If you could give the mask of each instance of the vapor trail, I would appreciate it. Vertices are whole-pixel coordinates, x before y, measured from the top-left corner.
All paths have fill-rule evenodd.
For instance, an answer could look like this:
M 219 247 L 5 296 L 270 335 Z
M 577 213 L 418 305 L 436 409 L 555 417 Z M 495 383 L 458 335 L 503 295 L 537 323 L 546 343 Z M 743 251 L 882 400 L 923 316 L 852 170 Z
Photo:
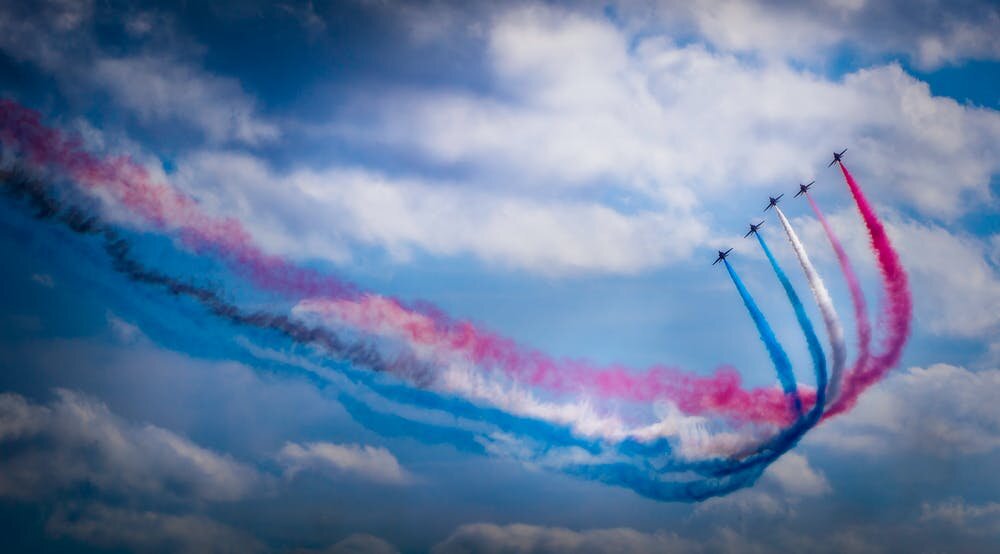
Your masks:
M 826 328 L 831 350 L 831 367 L 829 381 L 838 381 L 842 378 L 842 374 L 846 360 L 846 348 L 844 332 L 828 291 L 820 276 L 813 266 L 803 245 L 781 209 L 775 204 L 775 210 L 804 272 L 818 306 Z

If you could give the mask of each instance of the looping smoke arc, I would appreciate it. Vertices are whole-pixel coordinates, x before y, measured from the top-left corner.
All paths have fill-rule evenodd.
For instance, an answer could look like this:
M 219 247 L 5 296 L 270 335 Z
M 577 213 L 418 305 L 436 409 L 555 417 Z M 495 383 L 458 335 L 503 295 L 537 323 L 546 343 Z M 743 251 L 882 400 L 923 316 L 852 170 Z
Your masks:
M 840 166 L 870 235 L 886 291 L 884 351 L 869 355 L 871 328 L 866 319 L 864 297 L 842 247 L 810 198 L 836 252 L 854 301 L 861 350 L 852 369 L 844 371 L 845 350 L 843 332 L 826 289 L 783 213 L 776 210 L 808 279 L 826 326 L 832 361 L 828 379 L 825 355 L 797 294 L 762 238 L 757 236 L 794 310 L 810 351 L 816 377 L 816 389 L 797 385 L 790 361 L 763 314 L 729 262 L 725 264 L 770 355 L 781 387 L 744 389 L 735 369 L 721 369 L 709 377 L 662 365 L 640 370 L 617 365 L 600 367 L 580 360 L 556 359 L 465 321 L 455 320 L 434 308 L 414 308 L 399 300 L 362 291 L 354 285 L 263 251 L 239 220 L 210 216 L 194 199 L 150 175 L 145 168 L 126 157 L 101 158 L 86 151 L 79 142 L 43 124 L 38 113 L 10 101 L 0 99 L 0 141 L 20 169 L 2 176 L 7 196 L 31 207 L 37 219 L 60 222 L 78 234 L 99 237 L 114 269 L 135 282 L 198 302 L 208 313 L 233 325 L 269 330 L 287 340 L 320 348 L 330 358 L 398 379 L 405 389 L 424 390 L 430 394 L 397 393 L 411 403 L 431 410 L 453 405 L 447 398 L 463 399 L 481 416 L 520 441 L 517 456 L 552 469 L 629 488 L 655 499 L 692 501 L 719 495 L 753 484 L 763 471 L 822 419 L 850 409 L 860 394 L 898 362 L 909 329 L 910 303 L 905 274 L 882 225 L 846 167 Z M 212 259 L 260 290 L 277 293 L 296 303 L 290 314 L 244 309 L 213 290 L 140 263 L 124 230 L 119 231 L 106 215 L 118 211 L 128 214 L 127 224 L 172 238 L 187 252 Z M 97 201 L 100 209 L 85 208 L 66 191 Z

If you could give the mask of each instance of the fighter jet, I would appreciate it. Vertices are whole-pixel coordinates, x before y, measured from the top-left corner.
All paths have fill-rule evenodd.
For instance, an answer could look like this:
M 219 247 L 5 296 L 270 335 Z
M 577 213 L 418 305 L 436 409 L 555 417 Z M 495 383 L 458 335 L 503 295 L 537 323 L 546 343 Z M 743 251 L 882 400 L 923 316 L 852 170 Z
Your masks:
M 768 206 L 765 207 L 764 211 L 766 211 L 772 207 L 776 206 L 779 200 L 783 197 L 783 193 L 776 197 L 769 197 L 769 202 Z
M 807 192 L 811 186 L 815 184 L 815 181 L 813 181 L 808 184 L 804 185 L 803 186 L 800 182 L 799 188 L 800 187 L 799 191 L 795 194 L 793 198 L 798 197 L 803 194 L 807 193 Z
M 730 252 L 731 252 L 732 248 L 731 248 L 727 250 L 723 252 L 724 251 L 718 251 L 718 256 L 716 260 L 711 265 L 715 265 L 719 262 L 725 260 L 725 259 Z
M 844 150 L 839 153 L 834 152 L 833 155 L 833 159 L 828 165 L 829 168 L 831 166 L 835 163 L 840 162 L 842 157 L 847 150 L 847 148 L 844 149 Z
M 757 233 L 759 228 L 764 224 L 764 221 L 761 221 L 761 222 L 755 225 L 750 223 L 749 230 L 744 236 L 744 238 L 746 238 L 753 234 Z

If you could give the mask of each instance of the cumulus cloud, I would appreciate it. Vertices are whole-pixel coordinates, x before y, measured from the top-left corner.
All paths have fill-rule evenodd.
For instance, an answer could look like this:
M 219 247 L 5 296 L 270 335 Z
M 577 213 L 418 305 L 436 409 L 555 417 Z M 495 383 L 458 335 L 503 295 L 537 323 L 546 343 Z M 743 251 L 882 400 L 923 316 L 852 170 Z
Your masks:
M 454 90 L 399 90 L 358 101 L 357 113 L 367 113 L 355 127 L 344 126 L 346 136 L 416 152 L 437 164 L 468 169 L 487 182 L 537 193 L 569 187 L 613 186 L 626 190 L 659 209 L 687 210 L 737 187 L 761 187 L 810 175 L 835 145 L 850 144 L 864 153 L 852 162 L 875 190 L 888 190 L 927 214 L 953 218 L 975 204 L 962 201 L 964 191 L 979 199 L 987 197 L 990 175 L 999 169 L 1000 114 L 931 95 L 929 87 L 894 64 L 862 69 L 835 81 L 780 61 L 756 63 L 697 44 L 678 46 L 662 35 L 634 39 L 606 20 L 545 8 L 512 9 L 496 18 L 488 34 L 489 66 L 500 93 L 476 94 Z
M 371 535 L 359 533 L 355 533 L 336 543 L 328 547 L 320 549 L 295 549 L 291 554 L 398 554 L 399 550 L 395 546 L 381 538 Z
M 261 481 L 261 476 L 253 469 L 230 458 L 199 446 L 173 432 L 151 425 L 138 425 L 122 420 L 100 402 L 70 390 L 57 389 L 53 400 L 47 404 L 37 404 L 17 394 L 7 393 L 0 395 L 0 434 L 4 455 L 0 461 L 0 495 L 21 499 L 39 499 L 59 494 L 85 483 L 101 494 L 151 498 L 217 501 L 229 501 L 246 497 Z
M 196 51 L 197 47 L 185 46 L 173 54 L 151 39 L 170 34 L 170 22 L 141 14 L 122 19 L 124 30 L 136 37 L 150 36 L 149 52 L 122 56 L 106 53 L 93 33 L 94 2 L 67 2 L 47 0 L 30 6 L 7 2 L 0 7 L 0 49 L 15 59 L 32 63 L 54 77 L 68 95 L 93 95 L 91 91 L 102 91 L 145 123 L 180 122 L 203 133 L 212 142 L 235 141 L 252 144 L 275 138 L 279 133 L 278 127 L 260 117 L 256 100 L 245 91 L 237 79 L 211 74 L 193 61 L 189 51 Z M 170 36 L 170 43 L 176 47 L 177 37 Z
M 751 488 L 741 490 L 726 496 L 708 499 L 695 507 L 694 513 L 699 516 L 709 516 L 713 517 L 728 513 L 747 514 L 773 517 L 793 514 L 795 506 L 804 499 L 824 496 L 832 492 L 832 488 L 823 472 L 813 467 L 805 455 L 794 452 L 788 452 L 768 467 L 761 479 Z
M 577 553 L 617 552 L 653 553 L 658 552 L 698 552 L 694 544 L 671 533 L 659 533 L 649 534 L 626 528 L 575 531 L 563 528 L 516 524 L 503 526 L 486 523 L 462 525 L 442 542 L 435 546 L 432 551 L 436 554 L 453 554 L 474 552 L 499 554 L 504 553 L 549 553 L 554 552 Z
M 350 476 L 382 483 L 401 484 L 411 481 L 412 477 L 402 468 L 393 454 L 385 448 L 366 445 L 341 445 L 325 442 L 313 442 L 301 444 L 289 442 L 285 444 L 278 455 L 278 460 L 284 467 L 285 475 L 291 478 L 304 471 L 310 471 L 335 477 Z
M 348 257 L 351 245 L 381 246 L 397 260 L 407 260 L 419 252 L 448 257 L 470 254 L 486 262 L 550 275 L 598 271 L 628 273 L 685 258 L 707 235 L 707 226 L 687 213 L 648 210 L 623 212 L 593 201 L 534 198 L 430 181 L 389 177 L 374 171 L 340 168 L 320 172 L 302 171 L 283 176 L 274 173 L 259 160 L 246 155 L 230 153 L 202 153 L 180 163 L 176 181 L 204 201 L 205 206 L 221 213 L 234 213 L 252 224 L 252 232 L 271 250 L 341 261 Z
M 48 274 L 40 274 L 36 273 L 31 275 L 31 280 L 41 286 L 47 288 L 52 288 L 56 285 L 52 276 Z
M 925 368 L 916 367 L 895 373 L 866 393 L 852 413 L 829 422 L 814 431 L 807 440 L 813 444 L 832 446 L 843 452 L 880 453 L 892 450 L 911 449 L 946 458 L 962 455 L 989 453 L 1000 447 L 1000 412 L 995 407 L 995 399 L 1000 392 L 1000 370 L 973 371 L 946 364 L 938 364 Z
M 764 480 L 771 480 L 789 495 L 804 496 L 819 496 L 831 491 L 830 485 L 822 472 L 813 468 L 805 456 L 793 452 L 789 452 L 783 456 L 769 467 L 765 474 Z
M 139 327 L 121 318 L 109 310 L 106 314 L 106 320 L 109 328 L 112 334 L 119 342 L 128 344 L 144 338 L 144 335 Z
M 898 537 L 888 535 L 885 529 L 844 527 L 834 530 L 823 530 L 813 533 L 794 531 L 783 522 L 770 522 L 759 532 L 738 531 L 726 525 L 713 525 L 698 539 L 664 531 L 644 532 L 629 528 L 576 530 L 522 524 L 504 525 L 481 523 L 462 525 L 431 550 L 435 554 L 482 553 L 498 554 L 597 553 L 608 552 L 694 554 L 724 553 L 761 554 L 772 552 L 873 553 L 900 550 L 905 542 L 898 541 Z
M 269 550 L 260 542 L 246 533 L 204 517 L 190 514 L 176 515 L 156 512 L 121 509 L 93 503 L 82 507 L 58 509 L 46 524 L 46 531 L 54 537 L 68 537 L 77 541 L 109 549 L 122 549 L 137 552 L 255 553 Z
M 218 142 L 229 139 L 249 143 L 275 138 L 279 134 L 277 126 L 258 120 L 255 103 L 242 89 L 237 80 L 213 75 L 189 63 L 151 55 L 134 57 L 98 59 L 94 65 L 94 84 L 106 89 L 115 99 L 119 105 L 128 109 L 144 120 L 152 122 L 178 120 L 199 127 L 211 141 Z
M 943 502 L 935 504 L 927 502 L 923 503 L 920 521 L 925 522 L 943 522 L 967 532 L 989 534 L 995 534 L 1000 533 L 1000 503 L 994 502 L 989 502 L 981 504 L 971 504 L 959 498 L 954 498 Z
M 831 49 L 841 46 L 850 47 L 870 56 L 893 54 L 905 56 L 916 65 L 926 70 L 971 59 L 1000 60 L 1000 40 L 993 31 L 1000 22 L 1000 10 L 991 2 L 965 2 L 959 5 L 943 0 L 892 1 L 836 0 L 789 1 L 785 0 L 707 0 L 698 2 L 661 2 L 649 11 L 644 2 L 623 2 L 623 14 L 627 19 L 646 15 L 671 26 L 688 25 L 718 48 L 770 57 L 820 63 Z M 630 21 L 635 26 L 641 21 Z

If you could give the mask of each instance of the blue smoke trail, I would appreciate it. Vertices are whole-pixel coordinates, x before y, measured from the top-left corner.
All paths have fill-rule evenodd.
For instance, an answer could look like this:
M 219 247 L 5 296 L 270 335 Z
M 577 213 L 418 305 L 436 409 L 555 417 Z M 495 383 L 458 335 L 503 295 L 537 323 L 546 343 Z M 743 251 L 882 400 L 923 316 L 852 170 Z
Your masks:
M 794 392 L 794 404 L 797 414 L 801 415 L 802 411 L 801 401 L 797 393 L 797 386 L 790 360 L 779 342 L 767 320 L 735 271 L 727 260 L 722 259 L 740 295 L 758 330 L 761 339 L 764 343 L 774 366 L 779 379 L 786 393 Z
M 783 429 L 768 441 L 757 448 L 755 452 L 738 461 L 723 465 L 716 470 L 707 473 L 721 476 L 739 474 L 745 472 L 756 473 L 761 471 L 798 443 L 802 436 L 819 421 L 824 409 L 826 397 L 826 390 L 828 379 L 824 363 L 821 370 L 817 374 L 817 392 L 815 404 L 805 416 L 797 419 L 792 425 Z M 788 364 L 788 370 L 791 374 L 790 363 L 767 322 L 738 276 L 727 260 L 723 260 L 732 279 L 757 326 L 777 368 L 779 361 Z
M 131 248 L 125 234 L 105 226 L 93 216 L 72 207 L 68 208 L 29 183 L 13 183 L 9 192 L 33 206 L 34 218 L 62 223 L 76 234 L 102 239 L 114 269 L 134 282 L 164 288 L 172 297 L 193 299 L 215 316 L 237 327 L 279 336 L 298 344 L 319 343 L 345 359 L 347 367 L 338 371 L 343 377 L 385 399 L 475 422 L 483 422 L 502 433 L 516 435 L 527 452 L 518 458 L 547 465 L 550 452 L 558 456 L 557 448 L 594 456 L 589 463 L 557 464 L 551 469 L 629 488 L 641 495 L 659 500 L 696 501 L 730 492 L 753 484 L 768 465 L 794 444 L 809 426 L 797 424 L 755 450 L 753 454 L 741 460 L 719 458 L 687 462 L 675 457 L 667 440 L 643 445 L 630 440 L 617 444 L 577 437 L 568 428 L 508 413 L 461 399 L 413 387 L 387 376 L 349 369 L 354 364 L 376 368 L 386 363 L 376 351 L 356 348 L 323 330 L 306 327 L 279 315 L 244 310 L 228 302 L 213 290 L 180 280 L 146 267 L 130 256 Z M 418 421 L 392 411 L 369 405 L 364 394 L 359 395 L 341 383 L 338 399 L 358 422 L 383 434 L 403 434 L 420 438 L 426 442 L 450 444 L 461 450 L 481 454 L 490 453 L 488 430 L 466 428 L 460 423 Z M 693 472 L 702 478 L 664 479 L 661 474 Z M 746 300 L 749 296 L 737 278 L 737 286 Z M 751 312 L 763 317 L 754 305 Z M 619 461 L 607 462 L 606 454 Z M 653 457 L 660 457 L 658 466 Z
M 793 308 L 799 324 L 805 337 L 812 360 L 815 374 L 818 382 L 821 374 L 826 374 L 826 359 L 817 335 L 800 299 L 787 276 L 773 255 L 760 232 L 755 234 L 776 275 L 783 287 Z M 785 392 L 791 392 L 795 395 L 796 412 L 801 415 L 801 400 L 798 394 L 797 386 L 792 382 L 792 392 L 786 385 Z

